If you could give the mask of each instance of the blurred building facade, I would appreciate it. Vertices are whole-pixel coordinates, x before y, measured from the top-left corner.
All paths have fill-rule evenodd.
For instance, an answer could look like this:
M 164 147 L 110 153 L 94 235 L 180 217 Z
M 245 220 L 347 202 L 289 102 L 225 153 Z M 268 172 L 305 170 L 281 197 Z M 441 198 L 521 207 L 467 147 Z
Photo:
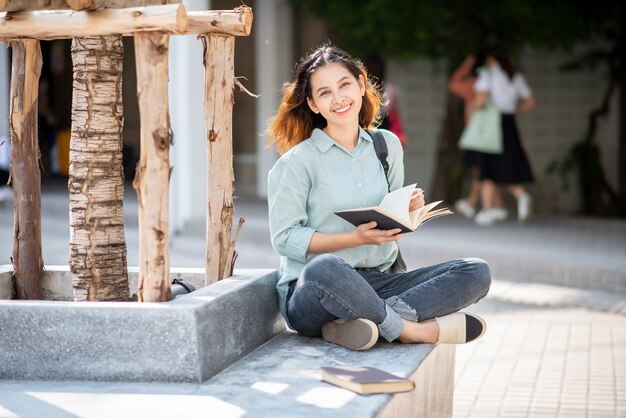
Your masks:
M 253 30 L 249 37 L 237 37 L 235 45 L 235 74 L 246 88 L 260 97 L 254 98 L 242 92 L 235 93 L 233 136 L 235 180 L 235 194 L 240 197 L 265 197 L 267 173 L 278 156 L 274 150 L 266 148 L 264 132 L 268 118 L 272 116 L 280 99 L 282 83 L 291 80 L 296 61 L 311 49 L 333 38 L 323 24 L 286 0 L 248 0 L 247 4 L 254 12 Z M 558 178 L 545 173 L 547 165 L 556 158 L 562 157 L 569 148 L 584 135 L 589 113 L 600 101 L 604 86 L 602 76 L 589 70 L 563 74 L 557 67 L 568 58 L 559 54 L 528 50 L 521 57 L 522 69 L 538 101 L 538 108 L 520 118 L 520 126 L 537 181 L 529 190 L 536 198 L 538 212 L 571 214 L 579 208 L 579 192 L 572 174 L 570 190 L 563 190 Z M 172 36 L 170 48 L 170 109 L 174 141 L 171 151 L 172 172 L 170 201 L 171 229 L 180 230 L 190 221 L 205 218 L 205 135 L 203 101 L 204 80 L 202 64 L 202 44 L 193 36 Z M 434 171 L 438 139 L 445 107 L 447 81 L 444 67 L 421 60 L 405 63 L 389 62 L 388 72 L 398 89 L 401 114 L 409 141 L 405 154 L 406 180 L 417 183 L 428 192 Z M 136 97 L 135 69 L 132 37 L 124 39 L 124 141 L 131 169 L 139 154 L 139 115 Z M 615 97 L 609 118 L 599 126 L 598 142 L 609 181 L 617 186 L 618 171 L 619 99 Z M 53 41 L 60 46 L 48 49 L 65 60 L 65 75 L 57 79 L 51 78 L 55 102 L 64 108 L 59 111 L 69 117 L 68 97 L 71 102 L 71 59 L 68 41 Z M 0 50 L 0 134 L 6 137 L 10 72 L 10 54 L 7 48 Z M 187 10 L 230 9 L 241 5 L 240 0 L 184 0 Z M 58 130 L 70 128 L 66 124 Z

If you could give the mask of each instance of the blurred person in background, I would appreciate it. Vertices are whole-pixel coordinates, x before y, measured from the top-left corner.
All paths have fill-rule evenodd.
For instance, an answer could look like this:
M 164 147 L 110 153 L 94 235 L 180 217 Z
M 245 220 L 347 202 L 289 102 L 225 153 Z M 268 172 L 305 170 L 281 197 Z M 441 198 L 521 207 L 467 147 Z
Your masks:
M 489 98 L 495 107 L 501 112 L 503 149 L 502 154 L 482 154 L 480 161 L 481 201 L 482 209 L 476 216 L 476 223 L 487 225 L 494 223 L 500 215 L 495 197 L 499 186 L 505 187 L 517 199 L 517 216 L 519 221 L 526 221 L 531 213 L 532 200 L 526 189 L 526 184 L 533 183 L 533 174 L 523 145 L 520 138 L 516 120 L 516 116 L 531 110 L 536 104 L 534 97 L 523 75 L 515 69 L 509 58 L 498 48 L 490 48 L 486 54 L 486 66 L 488 71 L 481 71 L 474 86 L 476 96 L 473 103 L 473 109 L 483 107 Z
M 465 125 L 470 120 L 476 94 L 474 90 L 474 85 L 478 77 L 479 70 L 485 65 L 485 51 L 481 51 L 473 55 L 468 56 L 460 66 L 455 70 L 448 83 L 448 91 L 464 100 L 464 119 Z M 471 169 L 471 176 L 468 197 L 459 199 L 455 203 L 455 209 L 464 216 L 471 219 L 476 215 L 476 209 L 479 203 L 480 197 L 480 164 L 483 153 L 469 150 L 464 150 L 463 155 L 465 165 Z M 502 199 L 499 189 L 495 188 L 493 198 L 494 202 L 493 221 L 505 220 L 509 213 L 504 209 Z
M 4 204 L 3 203 L 11 201 L 13 196 L 13 192 L 12 188 L 8 185 L 10 173 L 9 174 L 10 160 L 10 140 L 0 137 L 0 205 Z
M 408 141 L 400 115 L 398 101 L 397 89 L 393 82 L 386 77 L 386 66 L 384 60 L 375 54 L 366 60 L 365 65 L 369 74 L 380 87 L 383 93 L 383 100 L 379 111 L 380 117 L 379 129 L 386 129 L 394 133 L 399 139 L 403 147 L 408 146 Z

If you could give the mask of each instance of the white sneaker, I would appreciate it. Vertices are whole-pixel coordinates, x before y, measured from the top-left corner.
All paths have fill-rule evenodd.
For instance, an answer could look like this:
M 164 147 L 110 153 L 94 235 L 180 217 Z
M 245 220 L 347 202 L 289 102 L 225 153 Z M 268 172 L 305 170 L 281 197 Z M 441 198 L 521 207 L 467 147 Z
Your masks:
M 8 202 L 12 201 L 13 197 L 13 191 L 11 187 L 7 186 L 0 186 L 0 204 L 5 203 L 3 202 Z
M 472 205 L 470 205 L 466 199 L 460 199 L 455 202 L 455 207 L 456 211 L 460 213 L 464 216 L 470 219 L 474 217 L 476 211 Z
M 493 208 L 491 210 L 493 214 L 494 221 L 497 222 L 503 221 L 507 219 L 508 217 L 508 212 L 506 209 L 502 208 Z
M 524 192 L 517 200 L 518 221 L 523 222 L 527 220 L 530 217 L 532 208 L 532 198 L 528 193 Z
M 499 221 L 506 219 L 507 214 L 506 210 L 499 208 L 491 208 L 493 209 L 482 210 L 478 213 L 474 219 L 475 223 L 482 226 L 490 226 L 494 224 Z

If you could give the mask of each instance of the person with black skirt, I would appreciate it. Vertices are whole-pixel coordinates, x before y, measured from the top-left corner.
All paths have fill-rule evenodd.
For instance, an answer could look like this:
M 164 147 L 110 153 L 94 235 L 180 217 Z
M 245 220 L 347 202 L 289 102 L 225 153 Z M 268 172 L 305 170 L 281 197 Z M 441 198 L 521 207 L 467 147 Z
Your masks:
M 483 68 L 485 64 L 485 50 L 479 52 L 474 56 L 470 56 L 455 70 L 448 83 L 448 90 L 453 94 L 463 99 L 465 106 L 464 123 L 467 124 L 471 118 L 476 96 L 474 85 L 478 78 L 479 73 Z M 463 150 L 463 155 L 464 165 L 471 169 L 471 177 L 469 191 L 467 197 L 458 199 L 455 203 L 455 208 L 457 212 L 468 218 L 474 218 L 476 214 L 476 207 L 479 206 L 481 185 L 479 168 L 483 153 L 471 150 Z M 504 207 L 499 189 L 494 189 L 493 201 L 494 205 L 490 213 L 490 222 L 501 221 L 507 219 L 508 213 Z
M 476 222 L 483 225 L 488 225 L 494 223 L 497 217 L 494 204 L 494 199 L 498 186 L 506 187 L 511 194 L 517 199 L 517 212 L 518 220 L 523 222 L 528 219 L 531 213 L 532 201 L 531 197 L 526 190 L 526 185 L 533 182 L 533 176 L 531 167 L 520 137 L 516 121 L 516 115 L 524 113 L 533 108 L 536 103 L 532 93 L 523 75 L 517 72 L 506 55 L 496 48 L 488 50 L 486 64 L 489 70 L 481 72 L 474 88 L 477 93 L 474 104 L 475 108 L 482 107 L 489 99 L 502 115 L 502 128 L 503 150 L 502 154 L 482 154 L 479 164 L 481 187 L 482 210 L 476 215 Z

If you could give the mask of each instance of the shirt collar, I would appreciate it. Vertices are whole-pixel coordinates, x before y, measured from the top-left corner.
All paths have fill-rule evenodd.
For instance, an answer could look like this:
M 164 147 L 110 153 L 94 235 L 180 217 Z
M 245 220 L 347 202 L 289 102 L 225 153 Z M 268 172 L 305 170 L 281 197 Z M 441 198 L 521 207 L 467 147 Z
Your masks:
M 322 129 L 315 128 L 311 135 L 311 140 L 320 152 L 324 153 L 330 149 L 334 145 L 338 145 L 334 140 L 325 133 Z M 359 126 L 359 141 L 362 140 L 372 142 L 372 138 L 363 128 Z

